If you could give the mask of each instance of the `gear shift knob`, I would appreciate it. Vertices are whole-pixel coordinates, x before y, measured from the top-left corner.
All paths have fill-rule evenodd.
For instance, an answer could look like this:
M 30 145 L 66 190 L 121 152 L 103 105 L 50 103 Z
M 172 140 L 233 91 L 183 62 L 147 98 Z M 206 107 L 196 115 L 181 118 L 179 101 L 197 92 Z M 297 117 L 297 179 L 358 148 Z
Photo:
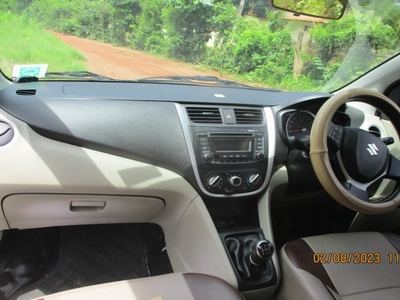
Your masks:
M 252 251 L 250 255 L 250 262 L 254 265 L 259 266 L 266 263 L 272 256 L 274 252 L 274 248 L 273 244 L 269 241 L 264 239 L 259 239 L 254 242 L 252 246 Z

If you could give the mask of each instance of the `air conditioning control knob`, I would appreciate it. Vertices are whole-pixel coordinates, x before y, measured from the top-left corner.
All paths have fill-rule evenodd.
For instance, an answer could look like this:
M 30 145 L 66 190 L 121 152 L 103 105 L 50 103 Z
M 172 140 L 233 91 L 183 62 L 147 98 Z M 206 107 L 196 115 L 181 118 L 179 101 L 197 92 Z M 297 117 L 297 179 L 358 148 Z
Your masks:
M 258 186 L 260 183 L 262 179 L 261 175 L 258 173 L 253 173 L 249 175 L 248 180 L 249 185 L 254 186 Z
M 206 181 L 207 181 L 207 185 L 212 188 L 216 188 L 220 187 L 223 179 L 220 175 L 216 174 L 213 174 L 209 176 Z
M 233 176 L 229 179 L 229 182 L 231 185 L 236 187 L 241 185 L 242 181 L 241 177 L 235 175 Z

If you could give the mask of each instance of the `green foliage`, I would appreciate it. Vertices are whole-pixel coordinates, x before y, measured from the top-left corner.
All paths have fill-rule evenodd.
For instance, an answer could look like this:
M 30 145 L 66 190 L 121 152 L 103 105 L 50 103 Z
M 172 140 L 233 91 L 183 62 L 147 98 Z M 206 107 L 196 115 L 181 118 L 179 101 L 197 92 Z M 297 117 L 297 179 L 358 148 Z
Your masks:
M 15 64 L 45 63 L 49 65 L 49 71 L 86 70 L 84 57 L 75 50 L 65 44 L 53 35 L 43 30 L 39 25 L 34 22 L 25 20 L 11 13 L 0 13 L 0 26 L 2 29 L 0 32 L 0 65 L 7 75 L 11 75 L 12 66 Z M 14 38 L 18 35 L 18 39 Z
M 271 32 L 275 32 L 282 29 L 286 26 L 286 22 L 283 18 L 284 12 L 282 11 L 266 11 L 269 22 L 269 28 Z
M 135 48 L 146 51 L 151 52 L 162 53 L 164 48 L 165 40 L 163 34 L 163 22 L 161 14 L 161 11 L 165 8 L 167 4 L 166 0 L 143 0 L 141 3 L 141 13 L 137 19 L 137 25 L 132 26 L 133 35 L 132 42 Z
M 260 0 L 246 0 L 242 16 L 237 16 L 239 0 L 211 0 L 210 6 L 198 0 L 4 0 L 0 5 L 3 11 L 12 10 L 23 16 L 25 21 L 34 20 L 48 29 L 116 44 L 132 46 L 131 47 L 182 61 L 196 63 L 255 82 L 280 87 L 285 89 L 316 90 L 323 88 L 333 90 L 348 82 L 393 54 L 393 47 L 400 47 L 400 8 L 394 5 L 392 0 L 384 0 L 373 7 L 370 0 L 359 1 L 357 8 L 362 14 L 354 9 L 349 9 L 345 16 L 339 20 L 329 21 L 315 24 L 315 28 L 305 31 L 304 23 L 298 22 L 287 23 L 281 12 L 269 10 L 268 1 Z M 319 13 L 323 10 L 322 6 L 316 6 L 313 0 L 296 0 L 294 8 L 311 9 L 311 13 Z M 307 43 L 298 44 L 296 36 L 300 32 L 309 39 Z M 337 10 L 337 0 L 326 0 L 330 11 Z
M 104 1 L 87 1 L 81 0 L 77 1 L 61 0 L 36 0 L 27 8 L 26 13 L 27 18 L 36 20 L 36 21 L 41 23 L 47 28 L 69 34 L 73 34 L 79 36 L 108 41 L 105 37 L 105 31 L 107 30 L 110 20 L 110 12 L 112 8 Z M 57 23 L 53 21 L 57 19 Z
M 246 15 L 255 16 L 259 18 L 264 18 L 266 15 L 266 10 L 270 10 L 272 9 L 269 3 L 269 1 L 261 0 L 246 0 L 245 3 L 243 10 L 242 15 Z M 233 0 L 233 4 L 237 7 L 239 6 L 240 0 Z
M 128 45 L 128 37 L 132 34 L 131 29 L 137 18 L 142 13 L 141 6 L 141 0 L 107 0 L 112 6 L 110 22 L 108 29 L 107 34 L 111 43 L 121 45 Z
M 215 34 L 216 41 L 216 45 L 220 44 L 223 40 L 231 34 L 233 28 L 237 28 L 237 23 L 240 22 L 236 17 L 237 9 L 233 4 L 228 1 L 218 2 L 214 3 L 214 8 L 213 25 L 212 29 Z
M 341 14 L 343 7 L 341 1 L 337 0 L 323 0 L 325 1 L 317 0 L 293 0 L 288 2 L 287 0 L 275 0 L 276 6 L 284 8 L 294 11 L 311 15 L 320 16 L 325 16 L 331 18 L 337 19 Z
M 212 6 L 204 4 L 199 0 L 171 0 L 168 6 L 163 11 L 163 22 L 166 33 L 166 52 L 168 56 L 181 60 L 189 62 L 197 62 L 201 61 L 207 51 L 206 44 L 210 38 L 213 25 L 214 11 Z
M 383 19 L 383 23 L 393 28 L 394 32 L 394 37 L 392 41 L 394 47 L 399 47 L 400 41 L 400 6 L 395 6 L 387 9 L 387 14 L 384 15 Z
M 16 7 L 16 5 L 15 0 L 4 0 L 0 2 L 0 11 L 3 12 L 11 11 L 15 9 Z
M 288 90 L 309 91 L 320 91 L 322 88 L 321 82 L 317 80 L 313 80 L 313 79 L 305 75 L 301 75 L 296 78 L 296 77 L 289 75 L 285 77 L 284 77 L 281 82 L 277 85 L 277 87 Z
M 353 43 L 355 39 L 356 35 L 356 27 L 354 17 L 350 15 L 336 21 L 329 21 L 325 24 L 322 25 L 318 24 L 315 29 L 310 30 L 313 46 L 318 48 L 320 55 L 321 60 L 325 62 L 329 61 L 330 59 L 348 51 L 350 47 Z
M 140 5 L 135 1 L 99 0 L 95 1 L 77 0 L 73 1 L 65 0 L 35 0 L 25 9 L 24 14 L 26 18 L 33 19 L 42 24 L 49 29 L 64 33 L 97 40 L 118 44 L 125 44 L 125 37 L 128 33 L 133 17 L 130 11 L 139 11 Z
M 240 73 L 250 72 L 255 70 L 260 66 L 274 65 L 289 69 L 291 72 L 291 64 L 293 60 L 292 40 L 289 32 L 279 31 L 273 33 L 262 28 L 255 29 L 253 28 L 249 28 L 242 33 L 234 49 L 233 53 L 237 70 Z
M 381 61 L 387 50 L 393 46 L 393 41 L 398 39 L 394 29 L 390 26 L 383 23 L 381 18 L 372 13 L 365 13 L 361 14 L 357 11 L 353 10 L 353 14 L 348 14 L 339 20 L 329 21 L 325 24 L 321 25 L 317 25 L 315 29 L 310 30 L 311 36 L 311 46 L 314 57 L 312 61 L 306 59 L 303 73 L 313 79 L 318 79 L 325 83 L 336 74 L 329 84 L 326 89 L 336 89 L 359 76 L 376 65 Z M 340 72 L 336 73 L 346 56 L 351 58 L 347 60 L 346 69 L 341 68 Z
M 259 18 L 265 18 L 266 16 L 266 12 L 270 10 L 271 8 L 268 3 L 268 1 L 262 0 L 256 0 L 254 1 L 249 1 L 250 3 L 250 9 L 251 15 L 253 15 Z
M 230 35 L 225 38 L 223 42 L 216 47 L 209 49 L 207 64 L 220 71 L 242 74 L 248 80 L 261 83 L 275 84 L 279 82 L 286 76 L 292 73 L 293 65 L 293 54 L 292 39 L 289 32 L 282 30 L 271 32 L 270 27 L 270 23 L 262 22 L 255 18 L 236 20 L 235 26 L 236 30 L 232 31 Z
M 0 11 L 3 12 L 10 11 L 17 14 L 21 12 L 29 6 L 34 0 L 2 0 L 0 4 Z

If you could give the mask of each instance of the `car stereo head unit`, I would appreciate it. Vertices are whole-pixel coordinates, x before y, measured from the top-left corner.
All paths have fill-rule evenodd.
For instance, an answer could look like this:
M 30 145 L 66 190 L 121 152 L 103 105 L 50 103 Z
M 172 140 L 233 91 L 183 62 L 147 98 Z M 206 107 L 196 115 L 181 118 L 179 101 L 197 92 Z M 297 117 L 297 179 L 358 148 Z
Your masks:
M 209 163 L 246 163 L 260 161 L 264 160 L 264 134 L 259 132 L 255 133 L 227 133 L 203 132 L 197 134 L 197 144 L 204 162 Z

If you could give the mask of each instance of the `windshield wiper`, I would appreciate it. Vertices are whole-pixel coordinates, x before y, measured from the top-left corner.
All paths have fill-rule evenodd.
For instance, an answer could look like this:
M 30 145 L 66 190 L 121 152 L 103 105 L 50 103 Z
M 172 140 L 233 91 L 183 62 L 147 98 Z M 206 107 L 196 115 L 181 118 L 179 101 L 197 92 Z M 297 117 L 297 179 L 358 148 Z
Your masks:
M 66 78 L 66 77 L 87 79 L 106 80 L 108 80 L 115 81 L 116 79 L 105 76 L 98 74 L 86 71 L 68 71 L 66 72 L 47 72 L 45 75 L 44 79 L 49 78 L 55 79 L 58 78 Z
M 273 91 L 281 91 L 279 90 L 259 87 L 255 87 L 245 84 L 234 81 L 222 79 L 214 76 L 184 76 L 166 75 L 168 76 L 150 77 L 143 78 L 135 80 L 138 82 L 159 83 L 168 83 L 191 84 L 208 86 L 213 85 L 211 86 L 235 87 L 239 87 L 243 88 L 264 90 Z

